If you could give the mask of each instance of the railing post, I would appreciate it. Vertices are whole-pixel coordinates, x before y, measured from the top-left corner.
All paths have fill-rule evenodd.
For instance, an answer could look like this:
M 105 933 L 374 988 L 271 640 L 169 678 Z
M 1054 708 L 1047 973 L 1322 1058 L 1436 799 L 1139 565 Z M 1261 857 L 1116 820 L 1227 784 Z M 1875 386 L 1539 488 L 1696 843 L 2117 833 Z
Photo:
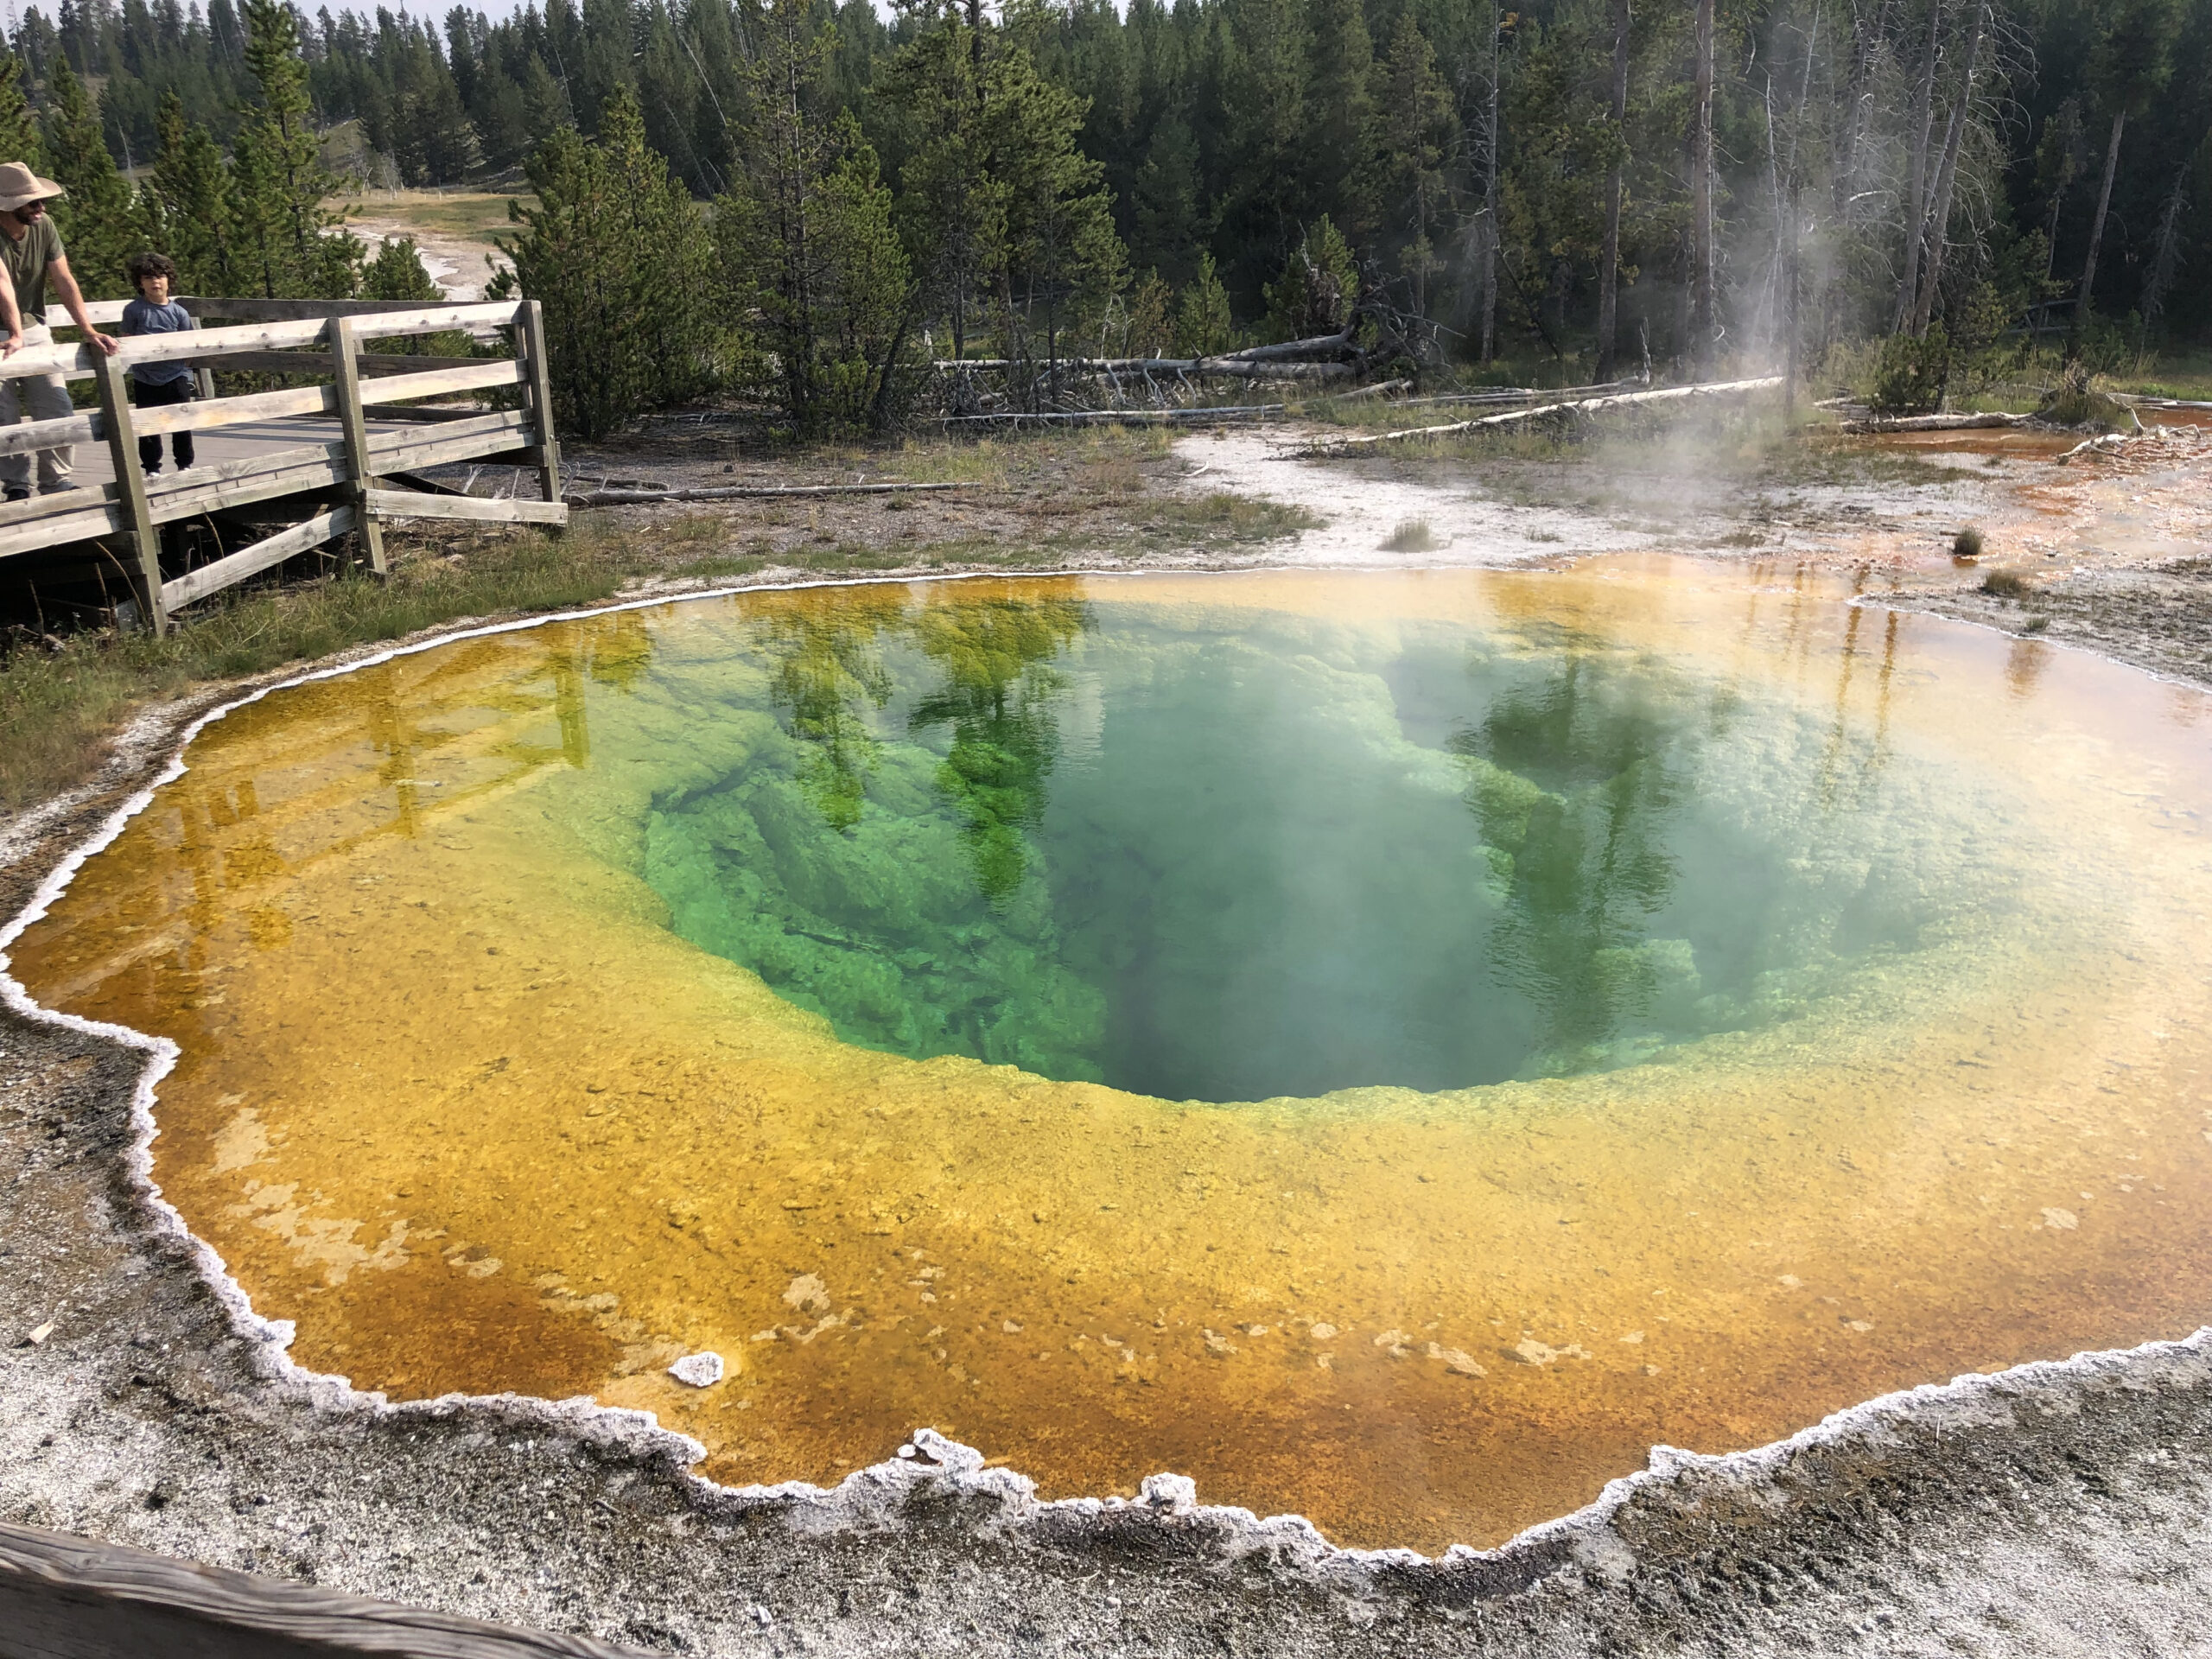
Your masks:
M 105 426 L 118 491 L 128 515 L 136 547 L 137 574 L 134 583 L 145 624 L 158 636 L 168 626 L 159 561 L 160 542 L 153 520 L 130 417 L 126 384 L 128 370 L 117 357 L 93 351 Z
M 558 444 L 554 423 L 554 405 L 541 304 L 534 299 L 523 302 L 518 337 L 527 359 L 529 396 L 539 439 L 536 450 L 541 480 L 542 499 L 551 503 L 561 499 Z
M 389 573 L 379 523 L 370 513 L 367 498 L 377 481 L 371 473 L 365 412 L 362 402 L 354 323 L 349 317 L 333 317 L 328 324 L 340 416 L 352 479 L 352 491 L 357 512 L 357 530 L 368 553 L 372 571 L 381 576 Z
M 216 395 L 212 371 L 203 363 L 194 366 L 195 387 L 198 397 L 203 400 L 213 400 Z M 196 331 L 200 326 L 198 316 L 192 314 L 191 327 Z

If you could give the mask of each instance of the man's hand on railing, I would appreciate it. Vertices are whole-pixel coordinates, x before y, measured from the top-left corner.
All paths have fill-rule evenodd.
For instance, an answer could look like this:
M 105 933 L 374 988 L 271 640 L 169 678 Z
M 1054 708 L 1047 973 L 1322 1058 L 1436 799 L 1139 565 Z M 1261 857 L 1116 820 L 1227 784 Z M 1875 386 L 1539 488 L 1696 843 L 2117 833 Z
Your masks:
M 120 349 L 120 342 L 117 338 L 94 329 L 88 328 L 85 331 L 86 343 L 95 347 L 106 355 L 112 356 Z
M 25 342 L 19 329 L 9 334 L 3 341 L 0 341 L 0 359 L 11 356 L 22 348 Z

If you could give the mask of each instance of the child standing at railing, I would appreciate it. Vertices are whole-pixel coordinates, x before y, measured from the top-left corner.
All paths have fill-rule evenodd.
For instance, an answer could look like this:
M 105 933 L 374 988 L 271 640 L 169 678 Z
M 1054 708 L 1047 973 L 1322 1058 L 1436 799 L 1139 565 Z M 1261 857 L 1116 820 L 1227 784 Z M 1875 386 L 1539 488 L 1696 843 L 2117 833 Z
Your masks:
M 119 333 L 130 336 L 192 330 L 195 324 L 189 312 L 168 297 L 177 273 L 174 262 L 158 252 L 144 252 L 130 259 L 125 270 L 141 296 L 124 307 Z M 193 368 L 182 361 L 156 361 L 132 365 L 133 403 L 141 409 L 187 404 L 195 393 Z M 159 474 L 162 457 L 162 441 L 159 433 L 138 439 L 141 466 L 149 477 Z M 188 429 L 170 435 L 175 466 L 179 472 L 194 466 L 194 439 Z

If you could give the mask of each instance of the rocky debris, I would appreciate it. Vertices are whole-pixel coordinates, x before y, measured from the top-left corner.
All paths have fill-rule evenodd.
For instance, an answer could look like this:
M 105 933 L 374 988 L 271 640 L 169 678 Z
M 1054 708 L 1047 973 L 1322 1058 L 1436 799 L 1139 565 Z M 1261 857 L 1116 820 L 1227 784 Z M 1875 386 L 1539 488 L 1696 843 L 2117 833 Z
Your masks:
M 1590 1354 L 1578 1344 L 1554 1347 L 1535 1338 L 1524 1338 L 1505 1351 L 1508 1357 L 1529 1366 L 1539 1367 L 1548 1365 L 1562 1358 L 1590 1358 Z
M 1445 1348 L 1432 1341 L 1427 1346 L 1428 1357 L 1444 1362 L 1448 1371 L 1459 1375 L 1478 1377 L 1487 1376 L 1487 1370 L 1463 1350 Z
M 696 1389 L 704 1389 L 722 1382 L 725 1373 L 725 1363 L 718 1353 L 710 1351 L 688 1354 L 667 1368 L 667 1373 L 680 1382 Z

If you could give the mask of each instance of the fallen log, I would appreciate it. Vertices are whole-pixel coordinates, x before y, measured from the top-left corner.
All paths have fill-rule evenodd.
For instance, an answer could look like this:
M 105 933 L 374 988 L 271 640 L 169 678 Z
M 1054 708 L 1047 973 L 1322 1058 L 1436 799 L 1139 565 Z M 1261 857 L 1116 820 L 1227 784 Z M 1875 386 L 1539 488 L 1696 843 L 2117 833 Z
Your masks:
M 1840 430 L 1853 434 L 1875 434 L 2011 428 L 2037 423 L 2037 417 L 2031 415 L 1989 412 L 1969 414 L 1940 414 L 1847 421 L 1840 423 Z
M 976 481 L 912 483 L 862 483 L 796 486 L 741 486 L 662 489 L 624 488 L 581 492 L 565 495 L 564 503 L 571 508 L 578 508 L 671 502 L 746 499 L 944 492 L 989 487 Z
M 1537 400 L 1567 401 L 1623 392 L 1643 387 L 1646 383 L 1641 380 L 1625 380 L 1614 383 L 1548 390 L 1529 388 L 1491 388 L 1467 393 L 1447 394 L 1404 400 L 1403 407 L 1444 405 L 1478 406 L 1533 402 Z
M 1318 358 L 1356 349 L 1352 344 L 1352 331 L 1349 327 L 1337 334 L 1244 348 L 1236 352 L 1219 354 L 1220 359 L 1251 363 L 1275 362 L 1309 358 Z
M 1414 383 L 1409 379 L 1395 379 L 1357 388 L 1335 395 L 1337 401 L 1346 402 L 1371 397 L 1387 396 L 1393 392 L 1410 387 Z M 1414 403 L 1427 403 L 1430 399 L 1408 400 Z
M 2164 429 L 2152 429 L 2131 434 L 2108 434 L 2086 439 L 2056 459 L 2062 465 L 2086 454 L 2113 453 L 2126 444 L 2160 441 L 2164 435 Z
M 2116 404 L 2137 408 L 2190 410 L 2212 410 L 2212 401 L 2190 400 L 2120 392 L 2109 392 L 2105 395 Z
M 1200 423 L 1245 416 L 1264 418 L 1282 414 L 1287 406 L 1278 404 L 1263 405 L 1232 406 L 1177 410 L 1111 410 L 1030 413 L 1016 411 L 938 417 L 941 425 L 982 423 L 1038 423 L 1094 424 Z
M 1200 359 L 1063 359 L 1058 366 L 1062 375 L 1119 375 L 1208 376 L 1249 380 L 1344 378 L 1356 374 L 1356 365 L 1344 363 L 1306 363 L 1247 359 L 1234 353 Z M 1006 372 L 1018 369 L 1040 370 L 1039 364 L 1003 359 L 940 360 L 932 365 L 941 372 L 982 370 Z
M 1300 362 L 1268 360 L 1256 361 L 1217 358 L 1200 359 L 1189 372 L 1201 376 L 1211 375 L 1253 380 L 1344 379 L 1357 373 L 1354 365 L 1344 363 Z
M 1772 376 L 1739 381 L 1661 389 L 1560 404 L 1552 404 L 1454 423 L 1341 439 L 1294 451 L 1300 456 L 1322 457 L 1373 444 L 1423 437 L 1446 435 L 1481 429 L 1499 427 L 1563 412 L 1588 416 L 1619 408 L 1701 397 L 1750 393 L 1782 386 L 1783 377 Z

